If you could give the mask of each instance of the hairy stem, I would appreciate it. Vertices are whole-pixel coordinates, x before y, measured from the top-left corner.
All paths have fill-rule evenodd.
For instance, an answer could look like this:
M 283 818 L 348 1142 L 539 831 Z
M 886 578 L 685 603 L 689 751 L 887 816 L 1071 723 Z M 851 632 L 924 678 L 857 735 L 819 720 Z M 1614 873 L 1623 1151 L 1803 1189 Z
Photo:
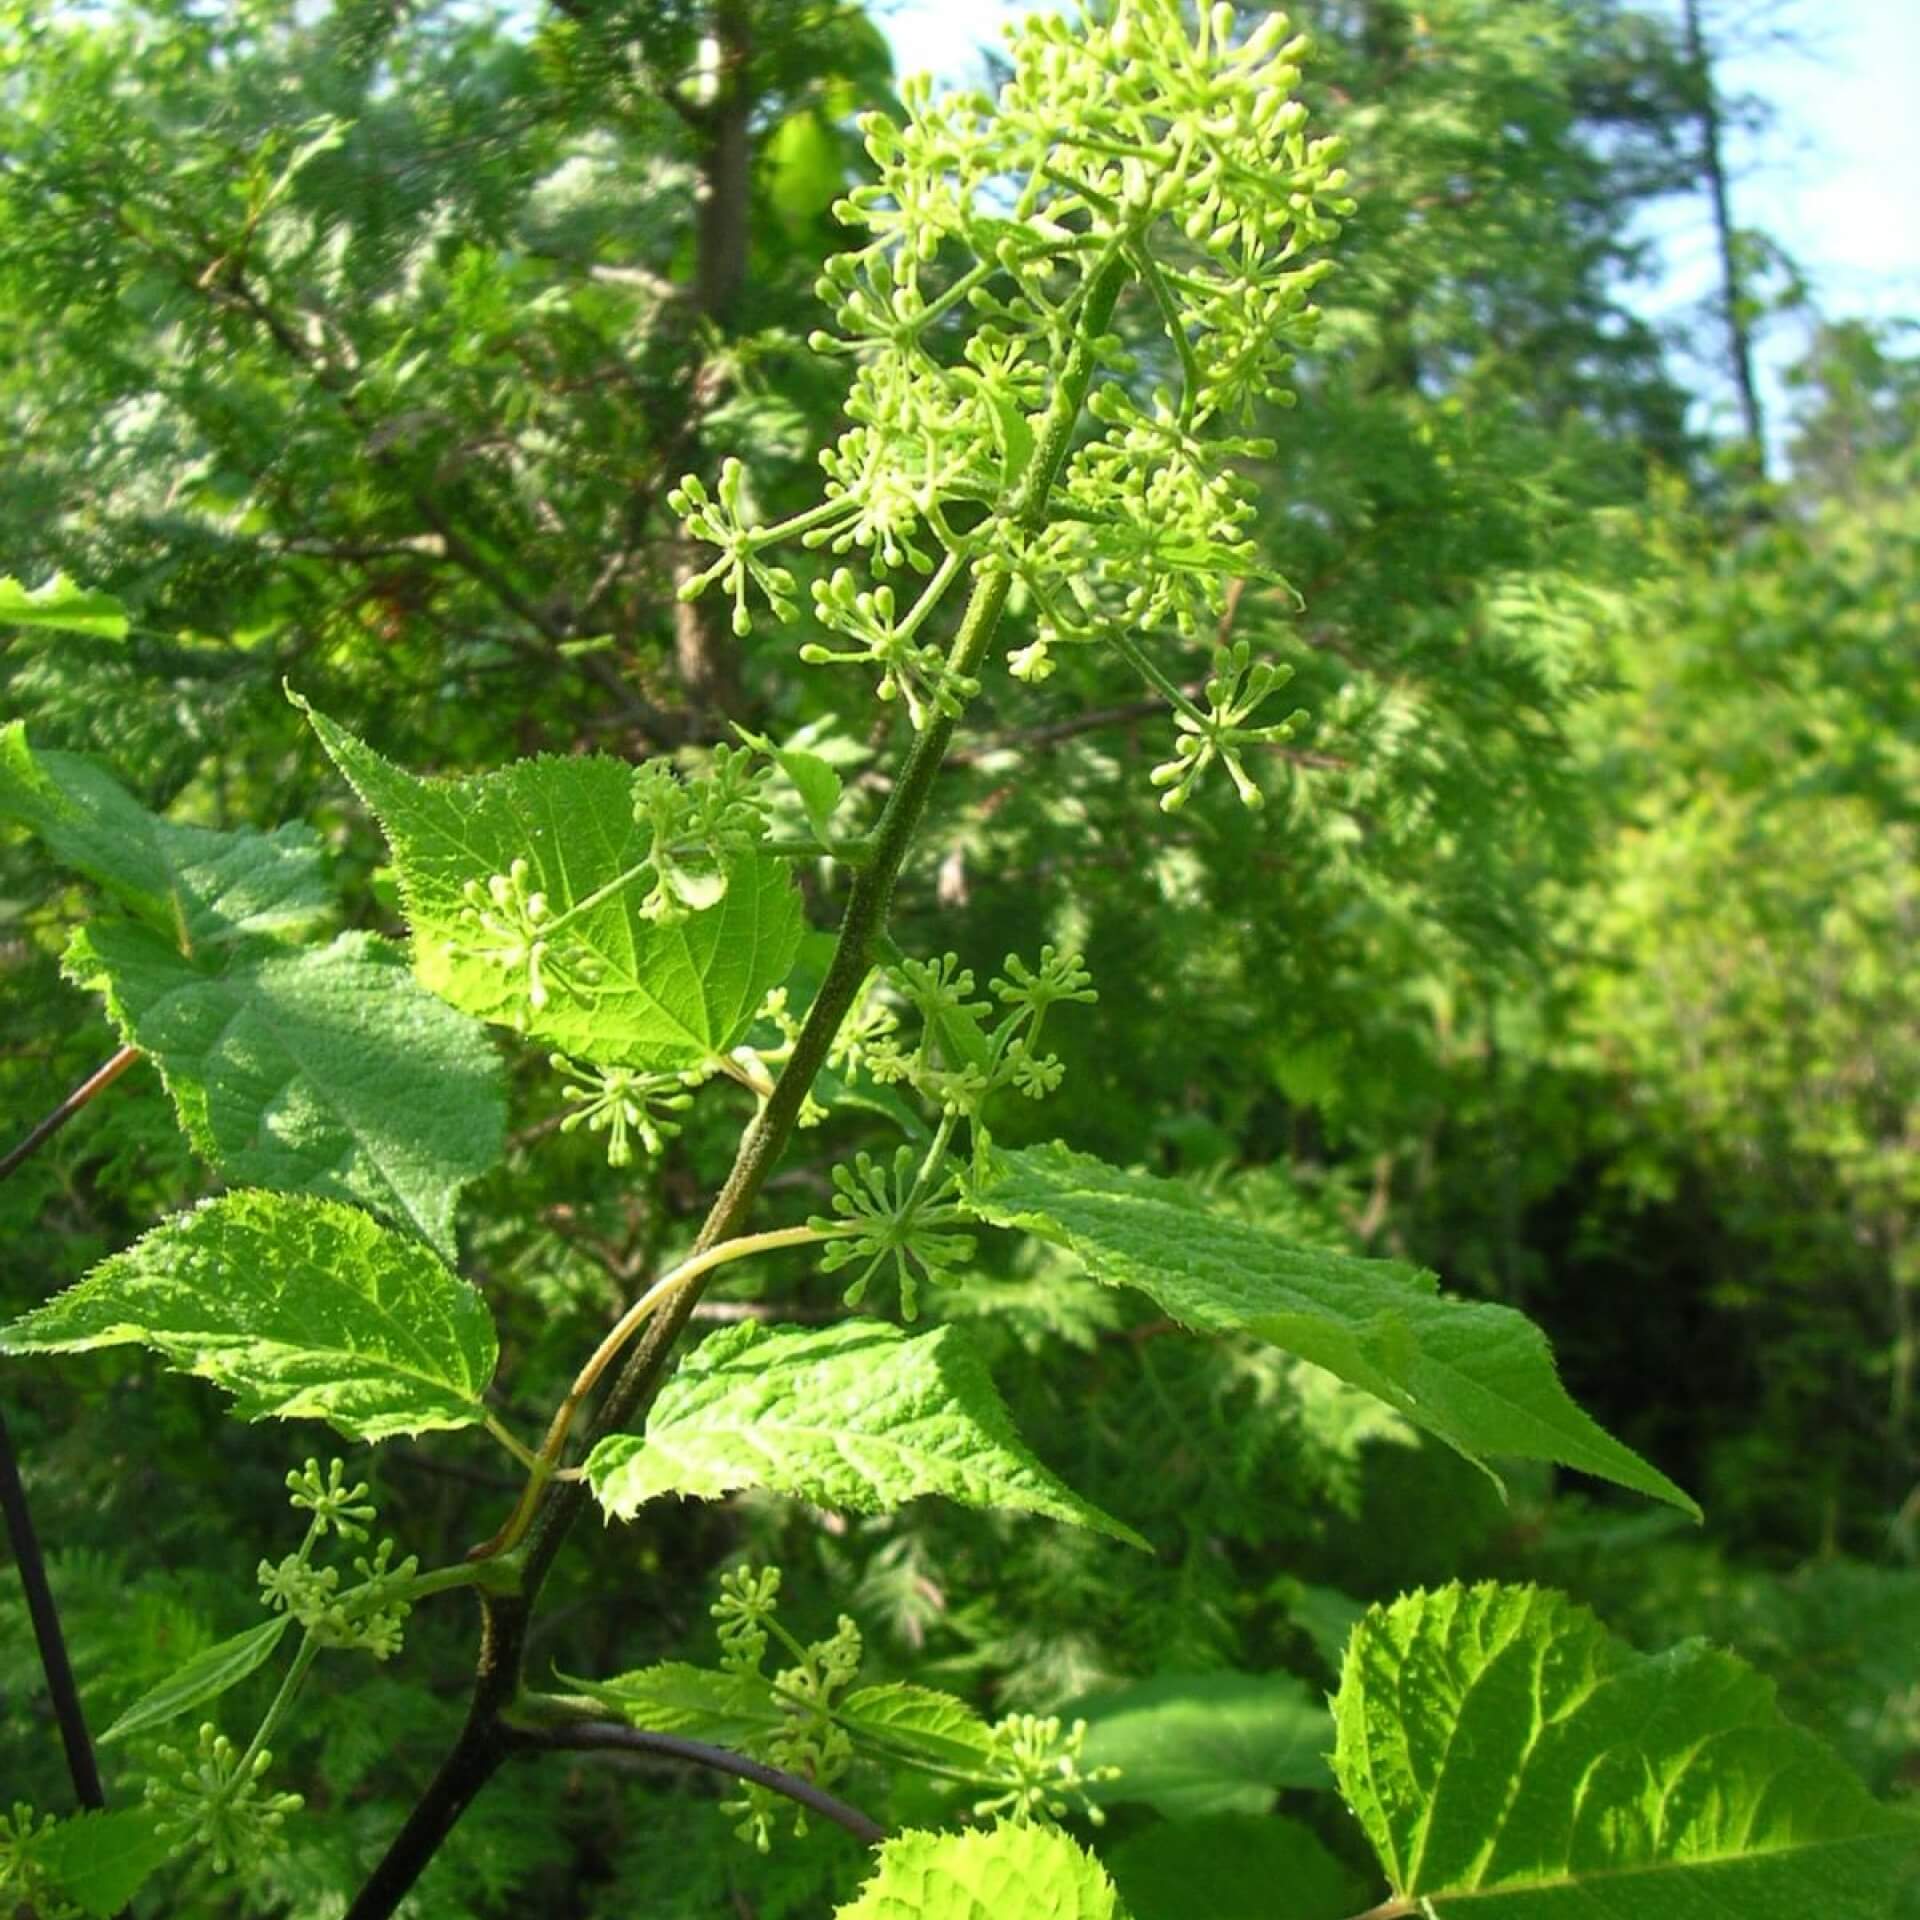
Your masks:
M 886 924 L 897 879 L 921 822 L 958 722 L 952 716 L 935 714 L 916 736 L 873 838 L 870 857 L 855 875 L 832 959 L 781 1078 L 741 1140 L 733 1167 L 694 1244 L 695 1256 L 735 1237 L 797 1126 L 802 1106 L 845 1017 L 858 999 Z M 590 1496 L 583 1481 L 549 1481 L 535 1508 L 524 1540 L 502 1564 L 514 1577 L 511 1590 L 482 1592 L 483 1636 L 472 1705 L 463 1732 L 352 1907 L 345 1920 L 388 1920 L 469 1804 L 513 1750 L 514 1738 L 503 1717 L 518 1695 L 528 1625 L 540 1588 Z M 1085 285 L 1075 343 L 1057 381 L 1011 516 L 1022 535 L 1040 532 L 1096 369 L 1094 341 L 1107 328 L 1128 270 L 1120 241 L 1110 246 Z M 627 1426 L 649 1406 L 674 1346 L 702 1291 L 697 1279 L 675 1289 L 647 1321 L 590 1428 L 591 1436 Z M 948 656 L 953 674 L 974 675 L 985 659 L 1012 588 L 1012 574 L 1003 568 L 977 569 L 967 606 Z

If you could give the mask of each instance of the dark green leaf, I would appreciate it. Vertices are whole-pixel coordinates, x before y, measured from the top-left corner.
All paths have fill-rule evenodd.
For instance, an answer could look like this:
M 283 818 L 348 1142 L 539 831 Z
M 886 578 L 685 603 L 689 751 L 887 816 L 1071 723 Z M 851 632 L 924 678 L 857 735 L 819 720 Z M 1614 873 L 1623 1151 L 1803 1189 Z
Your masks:
M 993 1224 L 1024 1229 L 1073 1250 L 1097 1279 L 1137 1287 L 1181 1323 L 1202 1332 L 1248 1334 L 1296 1354 L 1373 1394 L 1477 1463 L 1501 1454 L 1560 1462 L 1641 1491 L 1698 1517 L 1698 1507 L 1681 1489 L 1600 1428 L 1566 1395 L 1540 1329 L 1509 1308 L 1442 1297 L 1433 1274 L 1404 1264 L 1298 1247 L 1262 1227 L 1207 1209 L 1190 1191 L 1171 1181 L 1125 1172 L 1057 1144 L 996 1155 L 991 1178 L 975 1190 L 974 1210 Z
M 498 1162 L 505 1140 L 504 1070 L 481 1028 L 417 985 L 398 952 L 369 934 L 344 934 L 324 949 L 242 953 L 220 974 L 203 973 L 156 934 L 128 922 L 106 922 L 83 928 L 70 944 L 65 970 L 80 984 L 102 992 L 122 1037 L 156 1059 L 192 1144 L 230 1179 L 354 1200 L 396 1219 L 451 1257 L 458 1190 Z
M 289 1624 L 289 1615 L 278 1615 L 201 1653 L 155 1687 L 115 1720 L 100 1737 L 102 1746 L 168 1721 L 220 1695 L 241 1682 L 271 1658 Z

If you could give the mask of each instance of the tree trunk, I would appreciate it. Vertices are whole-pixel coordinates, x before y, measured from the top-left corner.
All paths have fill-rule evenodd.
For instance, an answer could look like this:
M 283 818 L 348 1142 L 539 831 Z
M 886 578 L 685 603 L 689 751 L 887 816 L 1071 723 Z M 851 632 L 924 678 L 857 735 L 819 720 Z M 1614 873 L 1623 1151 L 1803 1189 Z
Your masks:
M 694 300 L 698 318 L 724 333 L 734 318 L 747 270 L 751 179 L 750 111 L 753 103 L 748 71 L 752 47 L 747 0 L 719 0 L 714 12 L 718 84 L 697 125 L 700 137 Z M 674 603 L 674 649 L 678 680 L 690 707 L 690 730 L 697 735 L 744 714 L 739 658 L 723 595 L 710 593 L 695 601 Z M 695 370 L 688 418 L 690 465 L 700 465 L 700 416 L 716 397 L 716 383 L 707 367 Z M 711 555 L 696 542 L 677 543 L 671 568 L 675 590 L 710 563 Z
M 1723 124 L 1702 22 L 1701 0 L 1684 0 L 1684 17 L 1688 56 L 1695 80 L 1702 163 L 1707 182 L 1721 274 L 1721 305 L 1727 332 L 1730 367 L 1740 406 L 1747 456 L 1756 478 L 1765 470 L 1764 420 L 1754 373 L 1752 343 L 1737 252 L 1723 148 Z

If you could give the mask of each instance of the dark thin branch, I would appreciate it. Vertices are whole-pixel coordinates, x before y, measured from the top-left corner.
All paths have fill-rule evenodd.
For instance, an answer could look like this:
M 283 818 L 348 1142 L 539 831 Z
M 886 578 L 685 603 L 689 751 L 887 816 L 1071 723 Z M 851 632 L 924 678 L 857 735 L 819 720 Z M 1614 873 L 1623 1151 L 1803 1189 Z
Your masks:
M 630 1751 L 675 1759 L 758 1784 L 833 1821 L 863 1843 L 871 1846 L 886 1838 L 886 1829 L 860 1811 L 807 1780 L 733 1751 L 696 1740 L 637 1729 L 619 1722 L 587 1720 L 515 1735 L 518 1743 L 534 1751 Z
M 19 1144 L 0 1158 L 0 1181 L 8 1177 L 89 1102 L 128 1069 L 140 1056 L 138 1049 L 130 1046 L 121 1049 L 35 1126 Z
M 4 1515 L 7 1537 L 20 1574 L 41 1663 L 76 1797 L 84 1810 L 102 1810 L 107 1804 L 53 1595 L 4 1418 L 0 1416 L 0 1514 Z
M 75 1794 L 83 1810 L 102 1810 L 106 1804 L 97 1764 L 52 1591 L 4 1417 L 0 1415 L 0 1513 L 21 1580 L 41 1662 Z M 17 1146 L 0 1159 L 0 1181 L 8 1177 L 90 1101 L 123 1074 L 140 1056 L 137 1048 L 123 1047 L 46 1116 Z

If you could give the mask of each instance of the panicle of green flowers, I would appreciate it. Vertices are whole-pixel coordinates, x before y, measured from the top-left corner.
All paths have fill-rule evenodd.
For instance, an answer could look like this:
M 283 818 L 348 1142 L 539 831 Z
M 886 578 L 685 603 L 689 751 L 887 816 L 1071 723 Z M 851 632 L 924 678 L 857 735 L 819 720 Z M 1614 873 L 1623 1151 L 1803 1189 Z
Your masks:
M 849 1305 L 858 1305 L 876 1272 L 890 1260 L 899 1290 L 903 1319 L 917 1318 L 919 1276 L 930 1280 L 973 1257 L 975 1239 L 951 1230 L 964 1220 L 957 1177 L 947 1172 L 932 1173 L 912 1146 L 897 1148 L 890 1169 L 863 1151 L 857 1154 L 853 1165 L 833 1168 L 833 1218 L 818 1217 L 808 1223 L 818 1230 L 845 1235 L 830 1242 L 820 1257 L 822 1271 L 833 1272 L 860 1261 L 865 1264 L 842 1296 Z
M 314 1537 L 321 1540 L 330 1531 L 345 1539 L 365 1538 L 370 1524 L 377 1516 L 377 1510 L 367 1497 L 371 1491 L 365 1482 L 348 1485 L 344 1460 L 332 1459 L 324 1476 L 316 1459 L 309 1459 L 302 1468 L 290 1470 L 285 1479 L 290 1506 L 311 1514 Z
M 743 471 L 723 468 L 717 502 L 692 478 L 674 497 L 691 533 L 721 553 L 684 591 L 725 584 L 745 631 L 755 588 L 783 623 L 794 615 L 796 580 L 762 555 L 790 540 L 849 561 L 811 585 L 813 620 L 840 643 L 808 638 L 803 659 L 866 666 L 920 728 L 957 714 L 978 686 L 951 667 L 928 625 L 959 574 L 1010 576 L 1034 625 L 1011 655 L 1021 678 L 1044 678 L 1060 646 L 1113 640 L 1158 689 L 1171 683 L 1132 642 L 1151 635 L 1190 645 L 1221 614 L 1229 581 L 1260 575 L 1248 533 L 1252 491 L 1231 463 L 1270 453 L 1271 442 L 1206 432 L 1220 418 L 1244 419 L 1259 402 L 1290 402 L 1291 348 L 1312 336 L 1325 246 L 1349 210 L 1339 140 L 1309 140 L 1295 91 L 1307 42 L 1275 13 L 1237 42 L 1232 6 L 1205 5 L 1191 28 L 1179 0 L 1118 0 L 1109 18 L 1036 18 L 1011 35 L 1011 76 L 995 97 L 905 82 L 902 122 L 871 113 L 859 122 L 876 176 L 836 205 L 839 219 L 870 237 L 830 262 L 817 288 L 839 331 L 811 336 L 817 350 L 854 359 L 845 433 L 820 456 L 826 480 L 819 503 L 775 525 L 750 523 Z M 1122 271 L 1163 328 L 1165 380 L 1142 402 L 1115 378 L 1095 388 L 1088 407 L 1100 429 L 1071 456 L 1049 500 L 1028 498 L 1037 431 L 1076 343 L 1121 378 L 1138 369 L 1113 334 L 1081 339 L 1088 288 Z M 1219 759 L 1244 799 L 1257 791 L 1225 748 L 1259 744 L 1239 718 L 1214 724 L 1240 734 L 1190 758 L 1181 796 L 1204 765 Z
M 1003 1087 L 1038 1100 L 1058 1088 L 1065 1070 L 1057 1055 L 1040 1050 L 1039 1036 L 1050 1008 L 1098 999 L 1080 956 L 1048 945 L 1033 966 L 1012 954 L 989 986 L 1003 1010 L 992 1027 L 993 1003 L 976 999 L 974 975 L 951 952 L 928 962 L 907 958 L 884 970 L 883 979 L 920 1017 L 918 1045 L 903 1044 L 893 1012 L 865 994 L 836 1044 L 838 1070 L 862 1072 L 883 1085 L 903 1081 L 940 1110 L 942 1121 L 929 1148 L 899 1147 L 888 1165 L 863 1152 L 833 1171 L 832 1217 L 816 1216 L 809 1225 L 832 1237 L 819 1260 L 824 1272 L 860 1265 L 843 1298 L 858 1305 L 877 1272 L 891 1264 L 905 1320 L 917 1318 L 919 1288 L 972 1259 L 976 1241 L 960 1229 L 968 1220 L 962 1178 L 947 1160 L 947 1143 L 956 1120 L 968 1120 L 976 1165 L 983 1165 L 991 1144 L 983 1109 Z
M 1216 760 L 1226 769 L 1244 805 L 1256 809 L 1264 804 L 1264 794 L 1245 769 L 1241 755 L 1247 747 L 1287 742 L 1308 716 L 1299 708 L 1278 723 L 1259 726 L 1246 724 L 1259 707 L 1290 680 L 1293 671 L 1287 665 L 1254 660 L 1247 642 L 1215 651 L 1212 676 L 1206 683 L 1207 712 L 1185 703 L 1175 714 L 1176 737 L 1175 758 L 1155 766 L 1148 777 L 1154 786 L 1167 788 L 1160 805 L 1169 812 L 1185 804 L 1199 775 Z
M 278 1845 L 285 1817 L 305 1804 L 297 1793 L 270 1791 L 263 1785 L 274 1756 L 264 1748 L 243 1753 L 210 1722 L 201 1725 L 196 1746 L 190 1753 L 166 1746 L 157 1755 L 165 1772 L 148 1781 L 145 1798 L 155 1814 L 157 1831 L 179 1851 L 194 1849 L 207 1853 L 216 1872 L 245 1870 Z
M 486 882 L 468 880 L 462 891 L 463 951 L 473 958 L 512 974 L 524 974 L 528 1004 L 536 1012 L 548 1005 L 553 987 L 589 986 L 598 973 L 597 961 L 554 944 L 555 918 L 545 892 L 533 886 L 529 861 L 516 857 L 506 872 L 491 875 Z
M 795 1662 L 770 1678 L 773 1697 L 781 1711 L 780 1724 L 750 1741 L 749 1752 L 769 1764 L 824 1786 L 843 1774 L 853 1759 L 852 1741 L 834 1718 L 837 1702 L 857 1674 L 864 1650 L 858 1627 L 848 1616 L 839 1617 L 834 1634 L 804 1647 L 775 1618 L 782 1575 L 777 1567 L 738 1569 L 722 1577 L 721 1595 L 710 1610 L 717 1623 L 725 1671 L 762 1679 L 762 1663 L 773 1638 L 780 1640 Z M 773 1817 L 783 1809 L 793 1814 L 796 1837 L 806 1833 L 805 1811 L 760 1786 L 748 1784 L 739 1797 L 722 1803 L 725 1810 L 742 1816 L 735 1833 L 764 1853 L 770 1848 Z
M 920 1018 L 919 1043 L 911 1048 L 899 1041 L 897 1022 L 869 1023 L 857 1041 L 857 1064 L 880 1084 L 904 1082 L 945 1112 L 965 1116 L 977 1132 L 986 1102 L 1000 1089 L 1010 1087 L 1028 1097 L 1041 1098 L 1058 1087 L 1065 1069 L 1058 1056 L 1040 1051 L 1039 1039 L 1048 1009 L 1061 1003 L 1091 1003 L 1098 998 L 1078 955 L 1046 946 L 1032 969 L 1016 955 L 1007 956 L 1005 977 L 994 977 L 989 986 L 1005 1010 L 991 1028 L 992 1004 L 974 999 L 974 976 L 952 953 L 927 962 L 909 959 L 886 971 L 887 981 Z

